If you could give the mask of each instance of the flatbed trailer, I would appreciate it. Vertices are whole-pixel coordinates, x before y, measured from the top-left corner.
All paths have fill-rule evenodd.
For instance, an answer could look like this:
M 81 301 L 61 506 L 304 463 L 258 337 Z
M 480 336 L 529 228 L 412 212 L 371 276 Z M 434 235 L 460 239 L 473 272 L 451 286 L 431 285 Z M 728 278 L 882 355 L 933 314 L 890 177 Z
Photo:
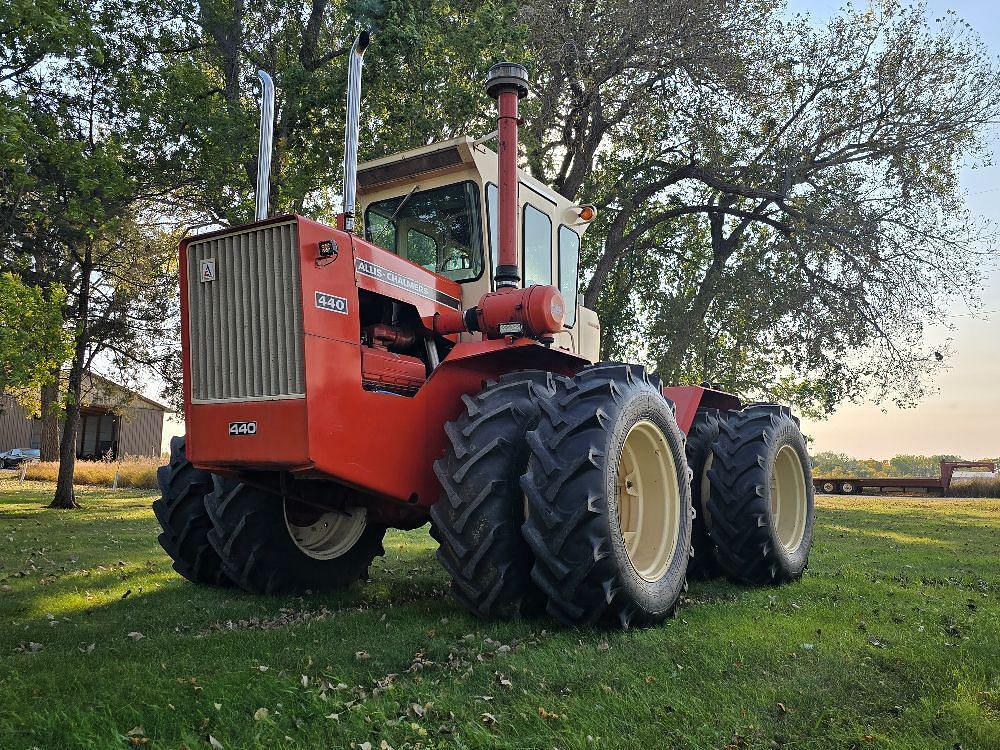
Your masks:
M 814 477 L 814 484 L 816 491 L 828 494 L 862 494 L 867 489 L 877 489 L 880 493 L 888 489 L 905 490 L 923 490 L 929 493 L 936 492 L 943 496 L 947 495 L 953 478 L 954 471 L 960 469 L 981 469 L 995 473 L 996 465 L 991 462 L 966 462 L 940 461 L 940 477 L 901 477 L 893 478 L 881 477 Z

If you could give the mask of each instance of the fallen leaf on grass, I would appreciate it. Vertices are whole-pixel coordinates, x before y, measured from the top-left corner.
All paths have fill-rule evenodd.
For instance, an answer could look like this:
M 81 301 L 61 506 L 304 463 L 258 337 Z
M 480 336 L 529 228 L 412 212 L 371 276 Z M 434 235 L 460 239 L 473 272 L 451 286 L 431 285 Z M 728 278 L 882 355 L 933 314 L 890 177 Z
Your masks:
M 561 718 L 560 714 L 547 711 L 544 707 L 539 707 L 538 712 L 540 717 L 547 720 L 557 720 Z
M 485 725 L 492 726 L 498 724 L 498 719 L 492 714 L 487 712 L 481 713 L 481 720 Z
M 269 715 L 269 710 L 264 707 L 260 707 L 254 712 L 253 717 L 255 721 L 260 721 L 266 719 Z
M 133 728 L 126 733 L 126 737 L 130 745 L 134 747 L 147 744 L 149 743 L 149 739 L 146 735 L 144 728 L 140 725 Z
M 92 653 L 96 647 L 96 643 L 92 643 L 85 646 L 78 646 L 78 650 L 82 653 Z
M 211 735 L 208 735 L 208 742 L 211 747 L 215 750 L 224 750 L 224 746 L 215 738 Z
M 137 641 L 145 637 L 141 632 L 136 631 L 132 631 L 127 634 L 128 637 L 134 641 Z
M 370 659 L 370 654 L 366 651 L 358 651 L 355 655 L 356 659 L 360 661 L 366 660 Z
M 43 644 L 35 642 L 30 641 L 26 642 L 21 642 L 16 650 L 22 652 L 29 652 L 33 653 L 41 650 L 44 648 Z

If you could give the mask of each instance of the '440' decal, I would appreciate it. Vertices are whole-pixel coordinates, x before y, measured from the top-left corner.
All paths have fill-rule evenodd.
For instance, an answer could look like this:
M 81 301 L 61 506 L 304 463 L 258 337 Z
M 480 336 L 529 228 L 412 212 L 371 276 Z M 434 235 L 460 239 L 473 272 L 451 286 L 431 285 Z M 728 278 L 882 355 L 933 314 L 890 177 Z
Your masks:
M 319 309 L 346 315 L 348 314 L 348 302 L 346 298 L 323 292 L 315 291 L 315 306 Z
M 255 435 L 257 432 L 257 425 L 256 421 L 238 421 L 236 422 L 230 422 L 228 431 L 229 435 L 234 436 Z

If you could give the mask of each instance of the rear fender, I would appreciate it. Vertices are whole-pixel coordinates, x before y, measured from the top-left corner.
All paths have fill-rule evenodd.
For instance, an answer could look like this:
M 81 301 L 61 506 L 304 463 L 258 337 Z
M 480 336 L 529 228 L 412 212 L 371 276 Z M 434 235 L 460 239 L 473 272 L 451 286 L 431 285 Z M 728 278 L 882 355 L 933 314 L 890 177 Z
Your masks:
M 663 394 L 674 403 L 676 411 L 676 419 L 679 427 L 685 435 L 689 432 L 699 408 L 713 408 L 723 410 L 738 410 L 742 408 L 742 404 L 739 398 L 734 395 L 721 391 L 700 386 L 670 386 L 662 388 Z

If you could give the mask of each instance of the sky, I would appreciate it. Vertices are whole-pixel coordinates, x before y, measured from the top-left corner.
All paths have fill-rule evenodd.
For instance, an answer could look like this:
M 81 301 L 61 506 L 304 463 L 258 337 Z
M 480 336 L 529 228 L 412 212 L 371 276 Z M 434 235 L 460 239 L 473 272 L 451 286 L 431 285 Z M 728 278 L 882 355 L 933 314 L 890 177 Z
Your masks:
M 956 454 L 968 459 L 1000 457 L 1000 430 L 996 429 L 1000 406 L 1000 264 L 994 262 L 993 268 L 987 269 L 981 315 L 973 317 L 963 304 L 952 309 L 954 330 L 936 330 L 929 332 L 929 342 L 938 343 L 950 338 L 952 355 L 933 383 L 937 390 L 914 408 L 902 410 L 891 405 L 844 404 L 826 421 L 803 421 L 803 429 L 812 440 L 812 452 L 831 451 L 862 458 L 888 458 L 898 454 Z M 995 0 L 927 0 L 928 13 L 937 18 L 950 8 L 969 23 L 996 56 L 1000 56 L 1000 15 Z M 972 213 L 1000 224 L 1000 166 L 963 170 L 962 181 Z M 808 13 L 819 23 L 834 15 L 841 4 L 832 0 L 788 0 L 789 11 Z M 992 152 L 1000 165 L 1000 129 L 994 129 L 989 138 Z
M 811 448 L 814 452 L 831 451 L 862 458 L 888 458 L 898 454 L 955 454 L 969 459 L 1000 457 L 1000 430 L 996 429 L 1000 406 L 1000 262 L 987 270 L 981 315 L 973 316 L 962 304 L 952 309 L 953 330 L 931 330 L 928 343 L 940 346 L 950 337 L 952 355 L 932 383 L 937 390 L 914 408 L 902 410 L 892 405 L 845 404 L 824 421 L 803 421 L 803 429 L 812 440 Z M 935 18 L 950 9 L 969 22 L 994 53 L 1000 57 L 1000 16 L 993 0 L 928 0 L 928 13 Z M 962 179 L 972 213 L 1000 223 L 1000 166 L 964 170 Z M 820 24 L 836 13 L 841 4 L 835 0 L 788 0 L 789 13 L 807 13 Z M 183 433 L 183 425 L 169 419 L 164 431 L 165 450 L 171 436 Z M 1000 163 L 1000 127 L 990 134 L 991 149 Z M 855 5 L 863 7 L 865 0 L 859 0 Z

